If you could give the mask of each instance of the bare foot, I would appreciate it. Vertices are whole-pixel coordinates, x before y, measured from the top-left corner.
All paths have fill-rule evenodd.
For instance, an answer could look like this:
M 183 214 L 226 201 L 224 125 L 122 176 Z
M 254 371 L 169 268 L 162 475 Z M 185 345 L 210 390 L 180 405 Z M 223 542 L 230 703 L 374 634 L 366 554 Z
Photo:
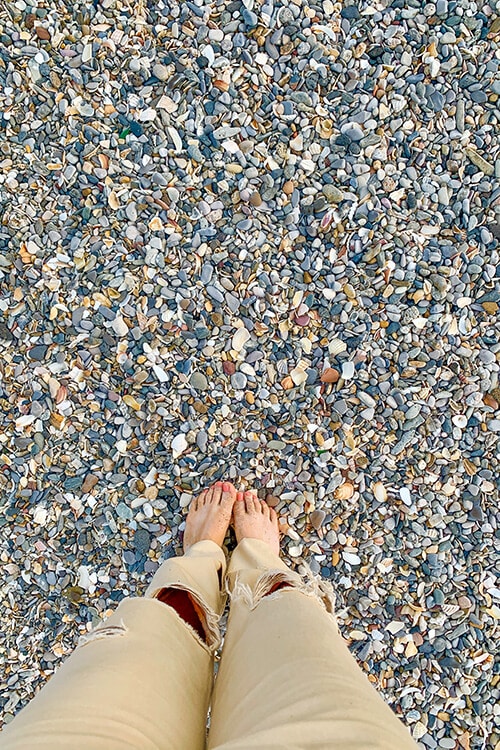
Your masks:
M 220 546 L 222 546 L 230 521 L 234 504 L 236 499 L 236 488 L 229 482 L 218 482 L 210 488 L 204 491 L 192 501 L 186 521 L 183 543 L 184 551 L 200 540 L 211 540 Z
M 258 539 L 268 544 L 275 554 L 280 555 L 278 518 L 274 509 L 269 507 L 266 502 L 258 500 L 257 490 L 251 490 L 244 493 L 238 491 L 236 500 L 233 509 L 235 534 L 238 542 L 246 538 Z

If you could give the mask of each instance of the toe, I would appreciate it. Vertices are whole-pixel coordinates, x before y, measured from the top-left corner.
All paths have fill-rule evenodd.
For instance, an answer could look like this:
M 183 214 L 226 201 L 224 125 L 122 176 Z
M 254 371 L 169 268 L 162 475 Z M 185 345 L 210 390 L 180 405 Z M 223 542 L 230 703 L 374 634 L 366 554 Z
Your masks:
M 233 507 L 233 511 L 234 523 L 237 524 L 242 522 L 246 514 L 246 509 L 244 499 L 240 501 L 235 503 Z
M 277 525 L 278 521 L 278 517 L 276 511 L 273 509 L 275 508 L 269 508 L 270 519 L 272 523 Z
M 222 497 L 222 482 L 218 481 L 212 488 L 212 495 L 210 500 L 211 504 L 219 505 Z
M 202 496 L 203 493 L 200 493 L 200 495 L 196 497 L 193 498 L 190 504 L 188 515 L 188 516 L 194 514 L 192 513 L 196 512 L 199 506 L 200 500 Z
M 232 508 L 236 500 L 236 489 L 233 484 L 228 482 L 224 482 L 222 487 L 221 506 L 228 508 Z
M 244 494 L 245 508 L 247 513 L 252 513 L 255 509 L 253 496 L 251 491 L 246 491 Z
M 257 490 L 252 490 L 252 495 L 254 504 L 254 508 L 256 512 L 262 512 L 261 503 L 261 502 L 258 496 Z
M 197 507 L 200 510 L 207 501 L 208 496 L 209 498 L 210 491 L 209 489 L 205 489 L 199 496 L 198 498 Z
M 261 511 L 266 518 L 269 518 L 269 512 L 270 510 L 266 502 L 264 501 L 260 501 L 261 503 Z

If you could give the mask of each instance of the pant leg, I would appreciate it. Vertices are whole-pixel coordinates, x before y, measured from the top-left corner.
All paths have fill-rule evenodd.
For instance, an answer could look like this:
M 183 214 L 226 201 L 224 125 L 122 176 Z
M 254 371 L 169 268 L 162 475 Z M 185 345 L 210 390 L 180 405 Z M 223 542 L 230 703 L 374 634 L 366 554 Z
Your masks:
M 168 559 L 156 572 L 144 597 L 124 599 L 110 618 L 81 639 L 76 649 L 35 697 L 0 734 L 0 750 L 181 750 L 202 750 L 206 741 L 206 720 L 213 680 L 213 652 L 220 642 L 217 623 L 226 599 L 220 592 L 219 576 L 224 574 L 226 565 L 223 551 L 214 542 L 204 541 L 192 546 L 183 557 Z M 208 635 L 206 644 L 179 616 L 175 610 L 154 598 L 165 586 L 188 590 L 200 606 Z
M 300 576 L 287 568 L 262 541 L 247 539 L 239 544 L 231 560 L 227 580 L 232 595 L 228 627 L 214 692 L 208 745 L 210 750 L 299 750 L 413 750 L 417 747 L 406 728 L 377 693 L 355 661 L 338 631 L 332 612 L 334 602 L 320 583 L 305 585 Z M 292 585 L 265 596 L 275 583 L 286 582 Z

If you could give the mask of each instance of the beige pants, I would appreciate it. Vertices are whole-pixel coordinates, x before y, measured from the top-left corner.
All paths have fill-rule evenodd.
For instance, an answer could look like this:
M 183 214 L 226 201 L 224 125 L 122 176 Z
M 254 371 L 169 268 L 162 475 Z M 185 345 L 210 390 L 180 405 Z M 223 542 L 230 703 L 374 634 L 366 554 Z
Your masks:
M 233 552 L 226 579 L 231 598 L 231 611 L 218 674 L 213 691 L 213 654 L 220 643 L 218 621 L 226 600 L 219 587 L 227 571 L 223 551 L 212 541 L 197 542 L 183 557 L 168 560 L 158 569 L 144 597 L 124 599 L 111 617 L 87 635 L 43 689 L 0 734 L 0 750 L 203 750 L 246 750 L 253 747 L 262 750 L 416 750 L 408 731 L 372 687 L 349 652 L 334 623 L 331 600 L 320 584 L 306 584 L 259 540 L 243 540 Z M 164 586 L 189 590 L 206 613 L 207 645 L 170 607 L 154 598 Z M 293 585 L 266 596 L 273 584 L 283 581 Z M 206 716 L 212 701 L 211 725 L 208 741 L 206 735 Z

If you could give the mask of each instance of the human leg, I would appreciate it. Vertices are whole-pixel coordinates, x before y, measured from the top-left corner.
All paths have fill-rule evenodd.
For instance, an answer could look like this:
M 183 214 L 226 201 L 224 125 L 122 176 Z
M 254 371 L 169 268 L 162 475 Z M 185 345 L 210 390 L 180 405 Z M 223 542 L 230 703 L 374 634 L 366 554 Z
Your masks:
M 184 556 L 167 560 L 157 571 L 143 598 L 124 599 L 111 617 L 83 638 L 76 649 L 38 694 L 0 734 L 1 750 L 112 750 L 177 750 L 184 747 L 194 750 L 205 747 L 206 719 L 213 679 L 213 653 L 219 642 L 218 619 L 224 607 L 225 598 L 220 591 L 220 582 L 226 567 L 225 556 L 220 546 L 230 517 L 235 493 L 233 487 L 226 493 L 220 488 L 204 492 L 193 504 L 186 527 Z
M 276 750 L 280 749 L 321 750 L 415 750 L 416 746 L 407 730 L 373 688 L 353 658 L 338 631 L 333 615 L 331 597 L 319 586 L 305 585 L 300 576 L 288 569 L 268 543 L 258 538 L 243 538 L 233 554 L 227 576 L 232 597 L 228 628 L 213 697 L 209 750 Z M 255 495 L 252 502 L 246 500 L 243 507 L 238 499 L 234 509 L 236 530 L 243 514 L 258 513 L 278 530 L 272 513 L 257 500 Z

